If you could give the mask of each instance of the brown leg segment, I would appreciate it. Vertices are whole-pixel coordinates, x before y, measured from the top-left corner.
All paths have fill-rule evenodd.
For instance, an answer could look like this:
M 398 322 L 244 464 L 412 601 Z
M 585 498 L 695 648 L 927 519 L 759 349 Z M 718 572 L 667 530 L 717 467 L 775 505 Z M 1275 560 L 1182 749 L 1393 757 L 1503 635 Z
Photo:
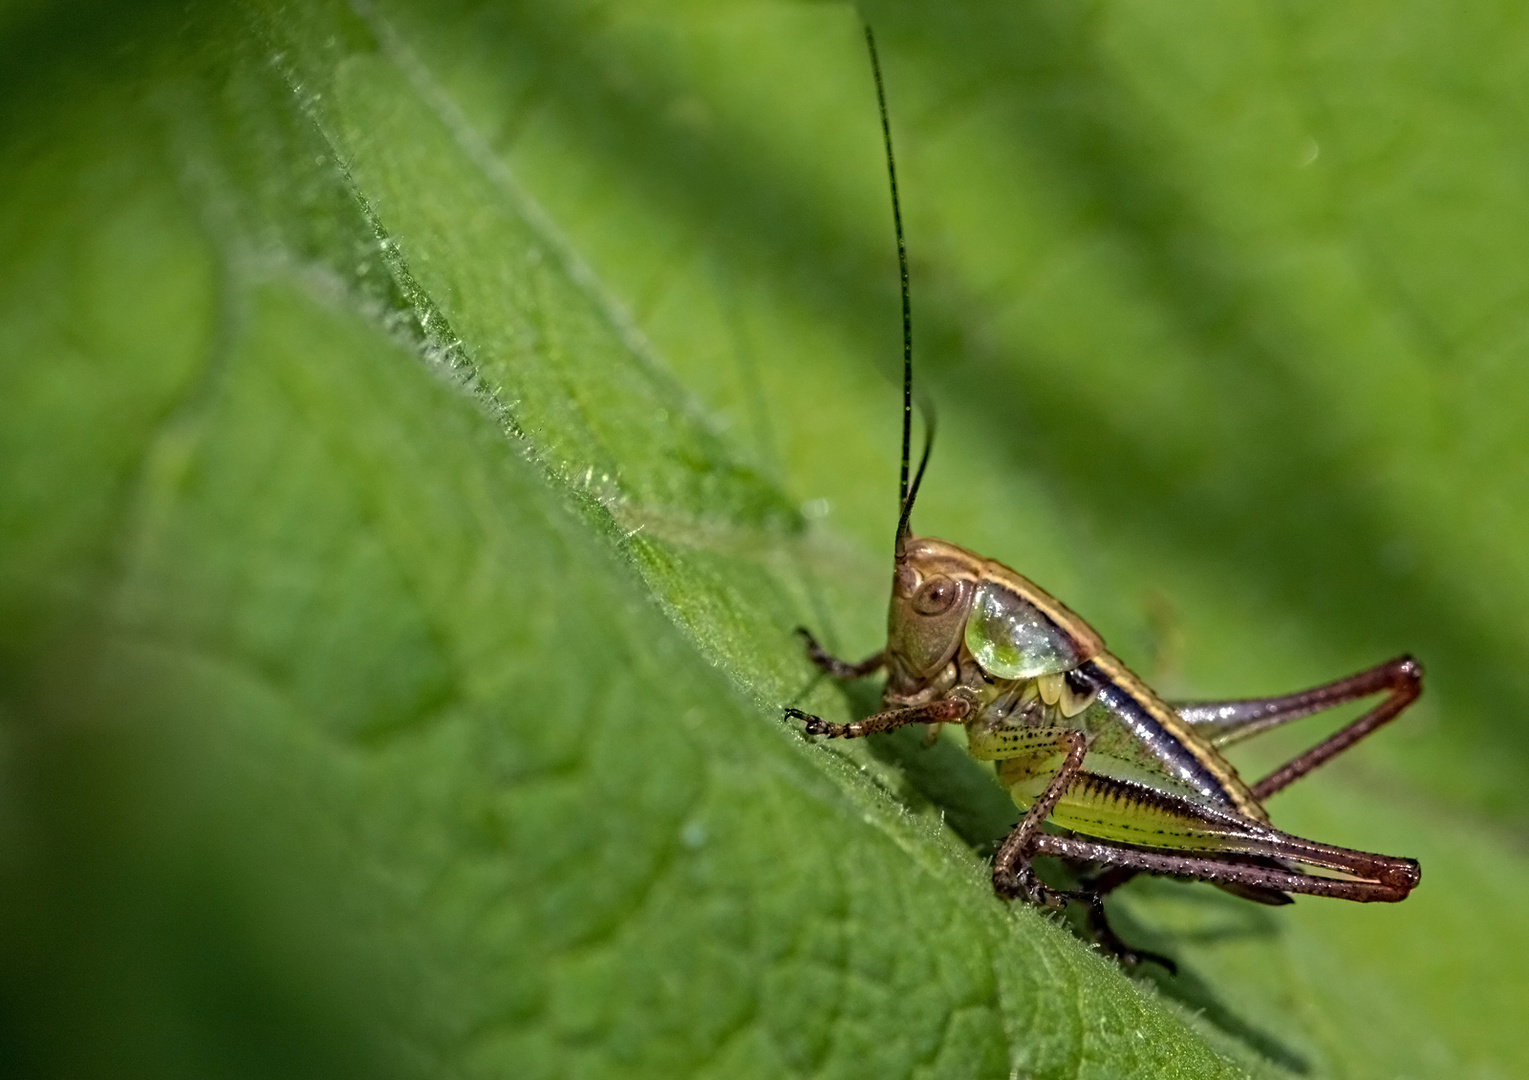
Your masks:
M 1042 830 L 1042 825 L 1079 773 L 1087 752 L 1086 738 L 1080 733 L 1071 731 L 1067 738 L 1067 756 L 1046 788 L 1003 842 L 995 856 L 992 878 L 995 892 L 1003 898 L 1019 898 L 1048 907 L 1059 908 L 1069 900 L 1076 900 L 1086 905 L 1090 928 L 1098 944 L 1129 967 L 1150 959 L 1175 974 L 1177 965 L 1169 958 L 1156 953 L 1130 948 L 1110 927 L 1103 908 L 1102 897 L 1115 884 L 1109 884 L 1099 891 L 1085 887 L 1081 893 L 1069 893 L 1052 889 L 1037 881 L 1029 861 L 1038 850 L 1040 840 L 1049 838 Z M 1113 869 L 1097 880 L 1101 882 L 1117 871 Z M 1127 877 L 1135 871 L 1124 871 Z
M 802 637 L 805 643 L 807 657 L 818 668 L 832 677 L 843 680 L 852 680 L 864 677 L 878 670 L 884 664 L 884 652 L 879 652 L 858 663 L 850 663 L 834 657 L 826 651 L 805 627 L 797 627 L 794 632 Z
M 826 736 L 832 738 L 857 738 L 917 723 L 940 723 L 960 721 L 970 710 L 969 702 L 958 698 L 947 698 L 921 705 L 887 710 L 848 724 L 835 724 L 791 707 L 786 707 L 783 712 L 789 718 L 803 721 L 806 734 Z
M 1289 837 L 1291 849 L 1285 856 L 1295 861 L 1309 861 L 1312 856 L 1321 856 L 1323 863 L 1356 875 L 1356 879 L 1340 879 L 1300 873 L 1257 864 L 1235 856 L 1184 855 L 1117 844 L 1040 833 L 1031 842 L 1033 853 L 1054 855 L 1070 860 L 1101 862 L 1114 867 L 1214 882 L 1227 882 L 1292 893 L 1326 896 L 1360 902 L 1395 902 L 1404 899 L 1420 879 L 1419 867 L 1411 860 L 1329 847 Z
M 1372 678 L 1383 683 L 1371 690 L 1351 693 L 1341 700 L 1354 700 L 1384 688 L 1388 696 L 1378 705 L 1322 742 L 1293 759 L 1252 785 L 1253 796 L 1262 801 L 1350 747 L 1401 713 L 1421 692 L 1422 668 L 1414 659 L 1404 656 L 1354 677 L 1350 681 Z
M 1411 656 L 1401 656 L 1368 670 L 1316 688 L 1277 697 L 1217 702 L 1184 703 L 1173 706 L 1182 718 L 1218 746 L 1227 746 L 1288 722 L 1383 692 L 1388 695 L 1380 704 L 1332 736 L 1257 782 L 1251 789 L 1260 801 L 1300 778 L 1400 714 L 1421 693 L 1422 667 Z
M 1037 840 L 1045 836 L 1041 826 L 1078 775 L 1087 752 L 1087 740 L 1080 732 L 1068 732 L 1065 738 L 1066 757 L 1046 788 L 1002 843 L 995 855 L 992 879 L 995 892 L 1003 898 L 1020 898 L 1049 907 L 1060 907 L 1071 895 L 1048 888 L 1036 880 L 1030 864 Z
M 1349 747 L 1401 713 L 1421 692 L 1422 668 L 1414 658 L 1404 655 L 1362 672 L 1312 689 L 1275 697 L 1215 702 L 1178 703 L 1174 707 L 1182 717 L 1219 746 L 1246 739 L 1279 725 L 1387 690 L 1387 700 L 1324 741 L 1263 778 L 1252 789 L 1256 798 L 1265 799 Z M 1114 865 L 1082 886 L 1089 901 L 1091 927 L 1106 948 L 1121 941 L 1108 926 L 1102 906 L 1103 897 L 1146 870 L 1135 866 Z

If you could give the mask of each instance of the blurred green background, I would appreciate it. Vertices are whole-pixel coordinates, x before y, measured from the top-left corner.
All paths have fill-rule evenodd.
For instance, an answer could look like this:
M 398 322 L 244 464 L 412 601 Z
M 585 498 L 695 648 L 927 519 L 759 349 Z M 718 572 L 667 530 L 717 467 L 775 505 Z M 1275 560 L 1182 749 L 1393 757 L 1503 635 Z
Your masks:
M 1519 5 L 1152 3 L 551 2 L 58 4 L 12 0 L 0 6 L 0 1064 L 6 1076 L 776 1077 L 1510 1077 L 1528 1073 L 1525 892 L 1529 887 L 1529 554 L 1529 199 L 1529 18 Z M 1096 624 L 1116 653 L 1175 698 L 1282 693 L 1412 651 L 1429 670 L 1425 699 L 1391 728 L 1270 804 L 1277 825 L 1325 841 L 1420 858 L 1425 880 L 1406 904 L 1372 907 L 1309 899 L 1277 912 L 1181 882 L 1137 881 L 1114 901 L 1123 933 L 1181 963 L 1126 976 L 1052 918 L 992 898 L 982 857 L 1016 812 L 955 743 L 809 746 L 778 714 L 788 700 L 841 719 L 874 704 L 874 691 L 814 683 L 789 628 L 806 622 L 848 656 L 878 648 L 896 506 L 897 273 L 861 15 L 878 30 L 898 148 L 921 369 L 943 427 L 915 525 L 1016 566 Z M 1253 773 L 1320 736 L 1339 717 L 1275 734 L 1237 757 Z

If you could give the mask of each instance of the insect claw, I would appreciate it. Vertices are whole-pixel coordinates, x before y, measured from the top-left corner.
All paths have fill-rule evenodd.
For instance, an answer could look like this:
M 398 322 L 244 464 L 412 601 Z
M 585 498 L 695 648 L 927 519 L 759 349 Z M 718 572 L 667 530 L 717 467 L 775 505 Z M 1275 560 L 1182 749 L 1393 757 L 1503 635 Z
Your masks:
M 833 729 L 839 726 L 829 723 L 814 715 L 792 707 L 785 707 L 783 711 L 786 718 L 803 721 L 805 734 L 810 735 L 833 735 Z
M 1022 899 L 1029 903 L 1055 910 L 1064 907 L 1070 897 L 1066 894 L 1050 888 L 1041 883 L 1029 866 L 1020 866 L 1002 880 L 995 877 L 994 882 L 995 890 L 1010 899 Z

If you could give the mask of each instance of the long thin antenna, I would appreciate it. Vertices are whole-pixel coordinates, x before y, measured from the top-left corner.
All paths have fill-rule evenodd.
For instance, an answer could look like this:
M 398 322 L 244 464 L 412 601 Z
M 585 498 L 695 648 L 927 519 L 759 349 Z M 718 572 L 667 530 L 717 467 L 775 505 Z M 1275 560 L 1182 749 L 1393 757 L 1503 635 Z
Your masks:
M 907 496 L 903 501 L 896 535 L 898 542 L 910 533 L 909 522 L 913 506 L 927 466 L 932 448 L 936 427 L 936 420 L 934 409 L 924 397 L 921 401 L 925 427 L 925 441 L 918 468 Z
M 904 354 L 904 393 L 899 506 L 900 518 L 897 536 L 899 540 L 906 534 L 911 507 L 909 475 L 913 405 L 912 384 L 912 365 L 913 345 L 908 263 L 900 209 L 890 126 L 882 75 L 872 29 L 866 24 L 865 35 L 874 77 L 885 147 L 900 271 Z M 928 458 L 929 448 L 927 443 L 919 471 L 920 477 Z

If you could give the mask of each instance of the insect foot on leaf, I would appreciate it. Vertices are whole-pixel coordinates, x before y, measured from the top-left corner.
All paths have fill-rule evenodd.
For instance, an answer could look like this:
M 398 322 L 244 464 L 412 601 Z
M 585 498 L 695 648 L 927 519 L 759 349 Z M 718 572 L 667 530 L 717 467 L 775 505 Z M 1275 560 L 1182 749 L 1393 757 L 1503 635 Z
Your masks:
M 792 707 L 785 707 L 783 711 L 786 718 L 803 721 L 804 727 L 804 733 L 808 735 L 826 735 L 830 737 L 838 736 L 843 725 L 834 724 L 823 720 L 821 718 Z
M 1032 904 L 1056 910 L 1064 908 L 1069 901 L 1078 898 L 1067 892 L 1049 887 L 1038 879 L 1029 865 L 1024 864 L 1004 873 L 995 873 L 993 880 L 995 892 L 1006 899 L 1020 899 Z

